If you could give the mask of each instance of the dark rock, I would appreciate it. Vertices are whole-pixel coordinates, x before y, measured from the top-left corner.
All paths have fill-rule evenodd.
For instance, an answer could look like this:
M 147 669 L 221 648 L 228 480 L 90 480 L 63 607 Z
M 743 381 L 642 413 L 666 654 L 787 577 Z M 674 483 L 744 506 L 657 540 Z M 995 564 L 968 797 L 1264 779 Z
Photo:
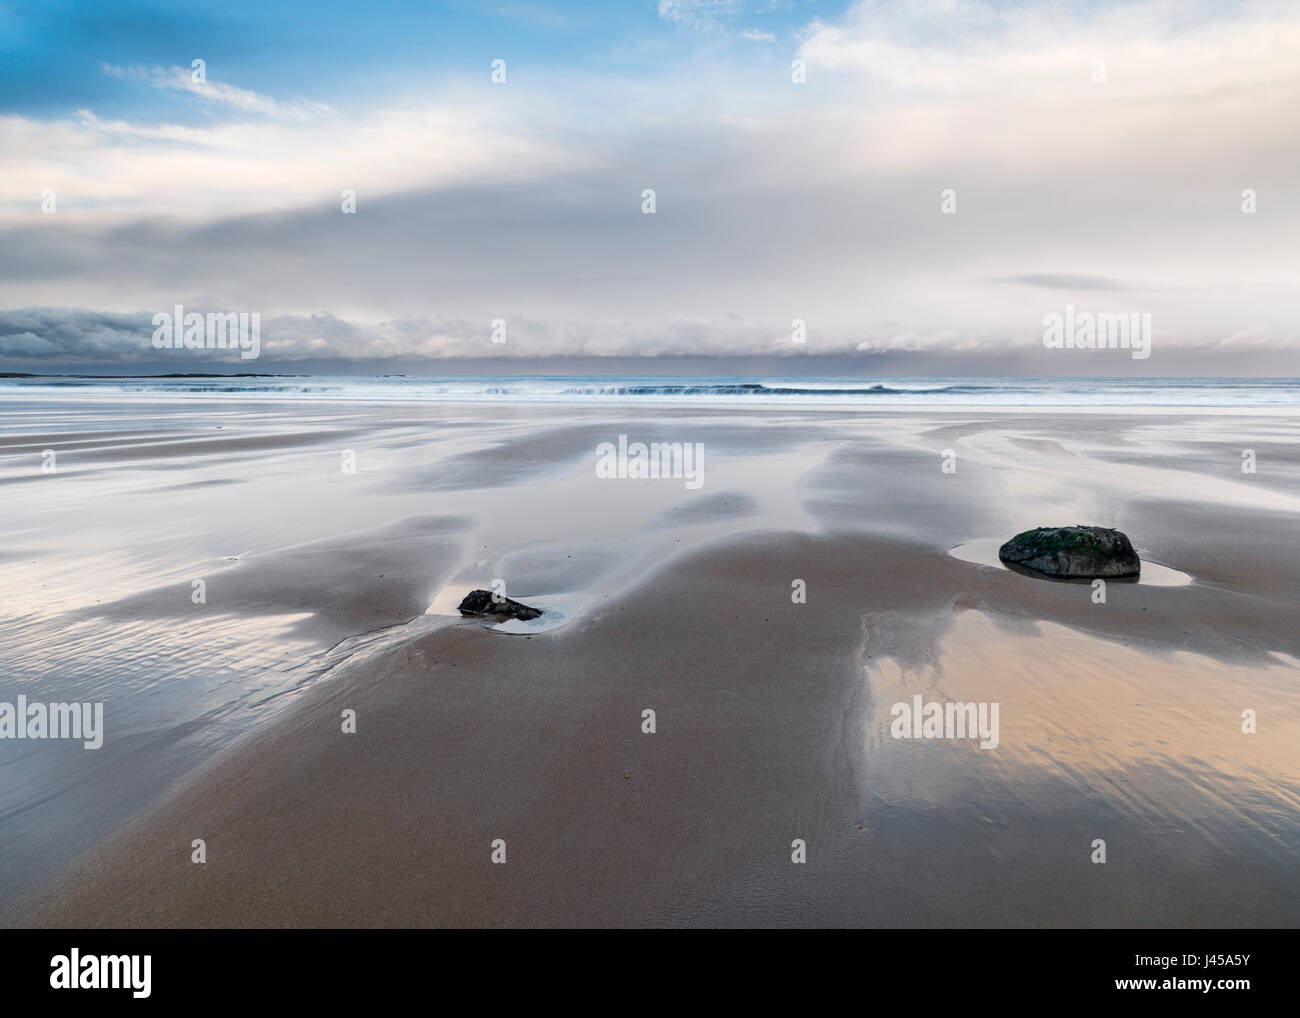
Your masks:
M 457 608 L 463 615 L 484 616 L 492 616 L 504 618 L 514 618 L 526 621 L 534 619 L 542 615 L 542 610 L 522 604 L 509 598 L 503 598 L 499 601 L 494 601 L 492 593 L 487 590 L 477 589 L 468 593 Z
M 999 556 L 1000 560 L 1052 577 L 1077 578 L 1113 578 L 1139 576 L 1141 563 L 1128 537 L 1117 530 L 1091 526 L 1078 525 L 1070 527 L 1042 527 L 1019 534 L 1001 546 Z

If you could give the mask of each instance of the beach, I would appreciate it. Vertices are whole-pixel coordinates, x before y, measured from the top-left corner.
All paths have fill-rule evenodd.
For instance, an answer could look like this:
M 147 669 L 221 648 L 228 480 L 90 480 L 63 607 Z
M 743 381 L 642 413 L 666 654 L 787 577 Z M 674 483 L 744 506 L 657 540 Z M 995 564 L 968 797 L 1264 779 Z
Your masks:
M 703 405 L 677 403 L 312 399 L 233 394 L 8 394 L 0 401 L 4 619 L 0 626 L 1 699 L 103 702 L 104 744 L 0 740 L 0 914 L 7 925 L 51 927 L 1115 927 L 1292 927 L 1300 923 L 1300 545 L 1300 417 L 1290 408 Z M 987 547 L 1029 528 L 1082 523 L 1122 529 L 1150 568 L 1139 582 L 1069 583 L 1029 577 L 987 561 Z M 922 701 L 997 704 L 997 746 L 966 738 L 895 738 L 892 707 Z M 700 448 L 699 478 L 600 476 L 597 448 L 623 440 Z M 460 597 L 500 580 L 510 597 L 548 609 L 547 624 L 510 633 L 454 611 Z

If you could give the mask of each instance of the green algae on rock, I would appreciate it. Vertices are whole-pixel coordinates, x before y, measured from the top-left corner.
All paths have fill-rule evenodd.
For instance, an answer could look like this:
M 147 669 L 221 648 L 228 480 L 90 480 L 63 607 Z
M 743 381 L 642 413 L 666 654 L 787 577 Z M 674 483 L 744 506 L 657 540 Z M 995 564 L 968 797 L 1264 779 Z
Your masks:
M 1128 537 L 1118 530 L 1084 525 L 1067 527 L 1040 527 L 1017 535 L 1002 545 L 998 552 L 1000 560 L 1052 577 L 1079 578 L 1106 578 L 1131 577 L 1140 575 L 1141 562 Z

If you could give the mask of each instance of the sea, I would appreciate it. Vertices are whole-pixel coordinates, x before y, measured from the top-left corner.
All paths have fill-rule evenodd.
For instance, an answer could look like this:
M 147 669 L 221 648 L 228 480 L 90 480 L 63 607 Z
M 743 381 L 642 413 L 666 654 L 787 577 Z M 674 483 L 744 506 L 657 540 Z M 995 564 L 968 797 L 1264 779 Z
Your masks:
M 347 376 L 229 375 L 135 377 L 39 376 L 0 378 L 0 395 L 54 395 L 84 399 L 178 395 L 362 401 L 671 404 L 675 405 L 782 406 L 841 408 L 932 407 L 1160 407 L 1277 408 L 1300 407 L 1300 378 L 1055 378 L 969 377 L 857 378 L 839 377 L 617 376 L 570 375 L 548 376 Z

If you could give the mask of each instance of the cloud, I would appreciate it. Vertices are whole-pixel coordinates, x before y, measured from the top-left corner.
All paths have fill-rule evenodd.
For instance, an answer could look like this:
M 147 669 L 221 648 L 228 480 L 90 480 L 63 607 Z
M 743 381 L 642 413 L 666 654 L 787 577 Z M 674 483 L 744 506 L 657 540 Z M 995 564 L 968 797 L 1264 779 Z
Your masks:
M 673 40 L 675 56 L 642 73 L 568 68 L 561 79 L 493 87 L 485 74 L 325 116 L 272 118 L 252 100 L 211 100 L 212 121 L 198 124 L 85 111 L 52 119 L 0 116 L 0 307 L 81 305 L 123 315 L 179 304 L 259 312 L 269 327 L 265 356 L 370 359 L 553 356 L 791 356 L 790 321 L 808 322 L 808 355 L 966 352 L 973 358 L 1041 347 L 1042 318 L 1079 290 L 1099 293 L 1104 310 L 1152 312 L 1158 355 L 1234 347 L 1283 350 L 1300 331 L 1294 288 L 1300 205 L 1293 169 L 1300 161 L 1298 16 L 1268 2 L 1222 13 L 1200 5 L 1026 9 L 955 1 L 894 8 L 858 4 L 834 24 L 815 21 L 800 36 L 811 75 L 798 87 L 768 48 L 737 50 L 691 34 Z M 15 348 L 81 356 L 64 331 L 25 326 L 8 333 Z M 677 5 L 660 11 L 667 21 L 726 16 L 734 5 Z M 112 346 L 119 326 L 89 317 L 71 321 Z M 487 345 L 490 321 L 509 321 L 506 349 Z M 357 214 L 341 214 L 340 189 L 357 190 Z M 57 215 L 38 211 L 43 189 L 58 191 Z M 1242 188 L 1258 191 L 1258 214 L 1241 213 Z M 641 214 L 642 189 L 656 189 L 657 213 Z M 1106 84 L 1091 81 L 1093 58 L 1106 60 Z M 940 211 L 943 191 L 956 191 L 956 215 Z
M 716 27 L 720 22 L 738 15 L 742 9 L 741 0 L 658 0 L 658 16 L 665 21 L 703 31 L 707 31 Z
M 547 139 L 543 119 L 526 100 L 506 113 L 482 103 L 428 103 L 421 105 L 382 107 L 351 116 L 273 120 L 260 116 L 195 126 L 103 118 L 88 109 L 53 121 L 0 114 L 0 223 L 25 220 L 45 189 L 56 191 L 59 214 L 75 211 L 79 218 L 116 222 L 149 215 L 211 218 L 224 215 L 277 212 L 309 204 L 339 206 L 343 188 L 356 190 L 359 203 L 416 186 L 451 186 L 468 181 L 505 181 L 583 162 L 584 154 Z
M 740 34 L 742 38 L 752 41 L 767 42 L 774 42 L 776 38 L 774 34 L 754 29 L 745 29 Z
M 387 360 L 432 361 L 483 357 L 503 359 L 567 356 L 673 356 L 736 352 L 797 353 L 777 330 L 733 321 L 675 320 L 649 331 L 620 320 L 555 321 L 521 318 L 509 320 L 506 344 L 493 343 L 490 322 L 423 317 L 366 323 L 352 322 L 330 313 L 270 316 L 261 324 L 261 357 L 255 366 L 226 351 L 155 351 L 151 345 L 153 310 L 117 313 L 71 308 L 39 307 L 0 311 L 0 360 L 49 361 L 57 364 L 90 360 L 111 365 L 172 360 L 177 371 L 208 370 L 204 365 L 241 364 L 246 368 L 311 359 L 342 362 Z M 234 309 L 190 303 L 185 311 L 214 312 Z
M 197 71 L 174 66 L 169 68 L 120 67 L 103 63 L 102 68 L 105 73 L 116 78 L 142 80 L 157 88 L 185 92 L 199 97 L 208 102 L 231 107 L 242 112 L 260 114 L 274 119 L 303 121 L 332 115 L 332 111 L 328 105 L 299 99 L 284 103 L 264 95 L 232 85 L 204 78 L 196 80 Z
M 1137 289 L 1144 290 L 1150 288 L 1130 286 L 1119 280 L 1101 276 L 1074 274 L 1031 273 L 1002 277 L 995 281 L 1040 288 L 1059 290 L 1076 290 L 1121 292 Z
M 859 0 L 838 25 L 815 20 L 804 29 L 800 55 L 813 67 L 850 72 L 897 92 L 983 102 L 993 98 L 1043 100 L 1054 98 L 1186 97 L 1264 86 L 1293 85 L 1297 79 L 1296 53 L 1300 43 L 1300 25 L 1292 4 L 1267 0 L 1245 7 L 1181 0 L 1151 0 L 1125 5 L 1101 5 L 1073 0 L 1042 7 L 1014 7 L 977 0 L 915 0 L 899 4 Z
M 518 364 L 582 362 L 586 368 L 615 360 L 625 370 L 656 371 L 656 364 L 705 363 L 714 374 L 724 370 L 725 358 L 756 358 L 772 372 L 808 373 L 885 370 L 927 372 L 1126 374 L 1135 365 L 1102 356 L 1066 361 L 1055 351 L 1044 352 L 1039 336 L 1019 341 L 1003 335 L 964 335 L 951 331 L 920 333 L 885 328 L 866 340 L 847 332 L 820 335 L 813 346 L 793 345 L 782 322 L 757 323 L 727 315 L 711 319 L 670 318 L 650 327 L 620 320 L 510 320 L 505 344 L 493 344 L 488 323 L 427 317 L 361 323 L 328 314 L 272 316 L 261 324 L 261 358 L 249 362 L 230 351 L 156 351 L 150 344 L 152 310 L 120 314 L 79 309 L 42 307 L 0 311 L 0 368 L 56 373 L 90 368 L 145 373 L 348 371 L 359 362 L 433 374 L 457 370 L 460 363 L 508 373 Z M 1293 348 L 1297 337 L 1256 327 L 1186 345 L 1178 356 L 1209 373 L 1267 372 L 1279 354 Z M 187 304 L 186 311 L 208 312 L 221 309 Z M 1167 373 L 1157 356 L 1156 373 Z
M 143 312 L 122 314 L 101 312 L 75 308 L 25 308 L 14 310 L 0 310 L 0 361 L 20 359 L 115 362 L 139 348 L 141 334 L 148 345 L 151 327 L 149 314 Z

